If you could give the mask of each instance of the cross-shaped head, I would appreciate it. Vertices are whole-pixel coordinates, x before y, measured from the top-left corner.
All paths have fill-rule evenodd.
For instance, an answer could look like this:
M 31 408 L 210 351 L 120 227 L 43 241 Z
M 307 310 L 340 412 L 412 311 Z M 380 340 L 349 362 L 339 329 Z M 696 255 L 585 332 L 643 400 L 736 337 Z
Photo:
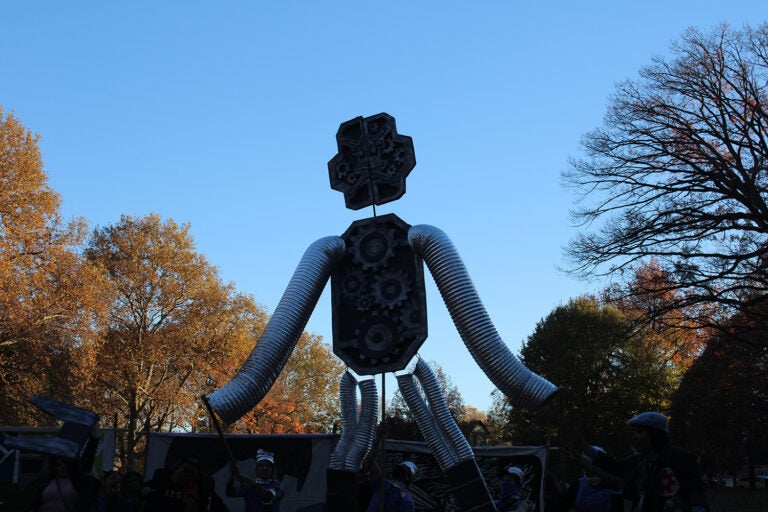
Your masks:
M 344 193 L 346 208 L 357 210 L 372 205 L 380 205 L 399 199 L 405 192 L 405 179 L 416 164 L 412 138 L 396 132 L 395 118 L 385 113 L 381 113 L 367 118 L 358 117 L 341 124 L 336 136 L 339 153 L 329 161 L 328 165 L 331 188 Z

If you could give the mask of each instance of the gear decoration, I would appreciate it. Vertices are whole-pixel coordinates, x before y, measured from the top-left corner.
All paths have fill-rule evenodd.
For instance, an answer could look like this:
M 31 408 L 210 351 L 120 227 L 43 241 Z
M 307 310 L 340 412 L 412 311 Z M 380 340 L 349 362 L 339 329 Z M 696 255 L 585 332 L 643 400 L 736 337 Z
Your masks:
M 388 274 L 383 276 L 377 276 L 374 278 L 373 289 L 375 299 L 377 304 L 390 310 L 403 303 L 406 299 L 410 290 L 407 277 L 401 270 L 395 270 Z
M 336 136 L 338 152 L 328 163 L 329 176 L 331 188 L 344 193 L 346 207 L 353 210 L 358 210 L 367 206 L 384 204 L 398 199 L 404 195 L 406 190 L 405 182 L 408 175 L 416 164 L 412 137 L 398 134 L 394 118 L 385 112 L 365 118 L 361 116 L 341 124 Z
M 345 256 L 331 276 L 331 294 L 333 318 L 333 352 L 359 375 L 369 375 L 400 370 L 405 368 L 427 337 L 426 302 L 422 259 L 410 249 L 407 237 L 410 226 L 393 214 L 355 221 L 342 236 L 347 247 Z
M 393 255 L 396 244 L 393 233 L 389 230 L 382 229 L 363 234 L 353 240 L 353 261 L 364 270 L 372 269 L 384 266 Z
M 399 310 L 396 320 L 399 326 L 404 330 L 409 330 L 418 327 L 420 321 L 421 321 L 419 309 L 414 309 L 409 301 L 402 304 Z

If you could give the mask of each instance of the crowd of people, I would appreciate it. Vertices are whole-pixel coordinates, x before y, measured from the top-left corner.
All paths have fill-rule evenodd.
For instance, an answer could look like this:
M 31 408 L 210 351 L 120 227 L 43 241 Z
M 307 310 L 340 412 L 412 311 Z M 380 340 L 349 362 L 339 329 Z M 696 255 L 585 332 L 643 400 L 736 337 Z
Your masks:
M 25 492 L 26 502 L 21 508 L 26 512 L 228 512 L 226 505 L 216 490 L 214 479 L 201 470 L 201 461 L 196 454 L 188 454 L 175 467 L 158 469 L 146 483 L 141 473 L 131 471 L 124 473 L 117 471 L 107 471 L 99 479 L 89 474 L 90 462 L 87 457 L 75 460 L 53 455 L 47 457 L 44 470 Z M 255 477 L 251 479 L 241 474 L 233 462 L 225 492 L 227 497 L 243 497 L 243 512 L 279 512 L 283 494 L 282 485 L 275 477 L 275 463 L 273 454 L 259 449 L 256 462 Z
M 614 458 L 599 447 L 586 444 L 582 438 L 573 441 L 580 451 L 578 457 L 583 469 L 583 476 L 574 482 L 558 484 L 557 508 L 558 512 L 621 512 L 628 510 L 635 512 L 709 512 L 706 494 L 706 486 L 695 457 L 685 450 L 670 443 L 667 416 L 657 412 L 644 412 L 630 419 L 628 423 L 633 454 L 625 459 Z
M 667 417 L 657 412 L 643 412 L 628 421 L 634 455 L 622 460 L 613 457 L 600 447 L 588 444 L 581 438 L 573 442 L 584 474 L 570 483 L 557 482 L 555 499 L 547 503 L 547 510 L 561 512 L 709 512 L 704 484 L 695 458 L 688 452 L 670 444 Z M 201 461 L 197 455 L 188 454 L 174 468 L 161 468 L 146 482 L 139 472 L 107 471 L 99 480 L 89 473 L 92 456 L 74 460 L 48 455 L 44 472 L 30 486 L 27 493 L 29 499 L 24 510 L 31 512 L 227 512 L 227 508 L 216 490 L 214 479 L 201 470 Z M 258 449 L 253 478 L 243 475 L 233 461 L 230 466 L 230 476 L 225 487 L 225 496 L 242 499 L 244 512 L 279 512 L 284 493 L 281 482 L 277 479 L 274 454 Z M 367 477 L 360 480 L 362 486 L 360 510 L 391 512 L 415 512 L 415 503 L 410 486 L 418 477 L 418 468 L 412 461 L 406 460 L 393 466 L 391 473 L 385 477 L 380 471 L 366 472 Z M 503 469 L 494 502 L 497 512 L 532 512 L 537 509 L 526 492 L 525 473 L 519 466 L 511 465 Z
M 685 450 L 670 443 L 668 418 L 659 412 L 645 412 L 627 420 L 633 454 L 625 459 L 614 458 L 599 446 L 588 445 L 581 436 L 571 441 L 578 447 L 577 458 L 583 471 L 582 476 L 570 483 L 558 482 L 554 497 L 546 506 L 549 512 L 709 512 L 705 484 L 695 457 Z M 411 461 L 405 461 L 395 466 L 389 479 L 375 492 L 366 512 L 413 512 L 415 508 L 409 489 L 417 474 L 417 468 Z M 526 475 L 522 468 L 511 464 L 503 469 L 494 504 L 498 512 L 532 512 L 542 509 L 529 499 L 530 490 L 526 486 Z

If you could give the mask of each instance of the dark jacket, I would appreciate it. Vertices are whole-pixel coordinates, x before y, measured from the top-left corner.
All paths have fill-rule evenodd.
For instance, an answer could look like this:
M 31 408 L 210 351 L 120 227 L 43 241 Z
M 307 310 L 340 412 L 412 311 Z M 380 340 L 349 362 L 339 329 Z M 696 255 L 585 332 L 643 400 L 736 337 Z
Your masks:
M 695 507 L 708 508 L 704 481 L 701 476 L 698 464 L 694 456 L 683 449 L 667 445 L 659 451 L 655 457 L 643 455 L 628 459 L 624 493 L 625 498 L 631 500 L 636 506 L 642 502 L 641 512 L 683 511 L 688 512 Z

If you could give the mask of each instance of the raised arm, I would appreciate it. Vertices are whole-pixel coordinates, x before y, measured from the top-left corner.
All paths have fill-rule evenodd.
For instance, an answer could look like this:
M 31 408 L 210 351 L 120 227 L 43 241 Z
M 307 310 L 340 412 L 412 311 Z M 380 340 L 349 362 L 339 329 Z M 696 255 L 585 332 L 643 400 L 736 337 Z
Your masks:
M 438 288 L 461 337 L 475 361 L 493 383 L 515 406 L 533 409 L 539 408 L 557 391 L 557 387 L 542 377 L 526 368 L 511 352 L 498 334 L 479 297 L 457 250 L 445 233 L 437 228 L 427 225 L 414 225 L 408 232 L 409 243 L 414 252 L 423 258 L 436 283 Z
M 330 236 L 315 241 L 305 252 L 267 326 L 245 364 L 231 381 L 215 391 L 208 397 L 208 401 L 215 412 L 228 424 L 234 423 L 261 401 L 278 377 L 305 327 L 334 268 L 343 257 L 345 249 L 344 241 L 339 236 Z

